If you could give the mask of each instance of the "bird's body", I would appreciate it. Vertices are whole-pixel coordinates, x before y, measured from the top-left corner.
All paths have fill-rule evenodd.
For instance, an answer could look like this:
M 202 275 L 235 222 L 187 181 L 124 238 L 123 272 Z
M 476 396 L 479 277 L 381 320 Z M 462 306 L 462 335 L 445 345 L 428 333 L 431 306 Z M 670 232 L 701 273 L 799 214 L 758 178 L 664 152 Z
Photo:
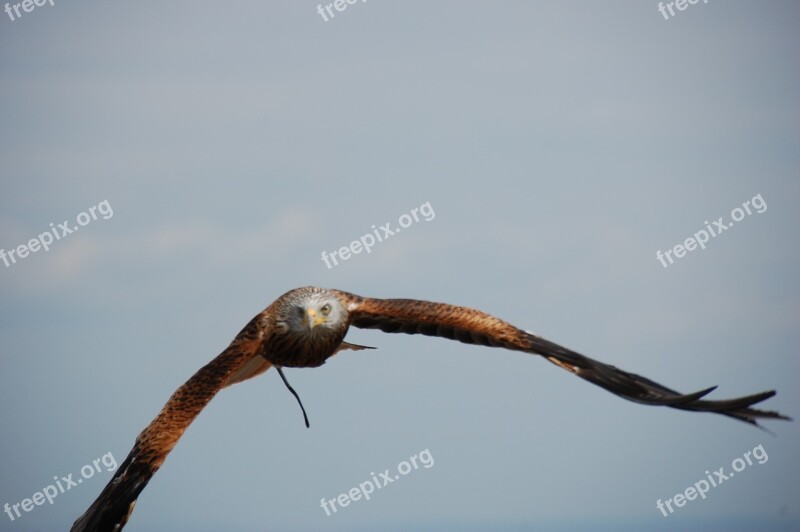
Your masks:
M 437 336 L 471 344 L 502 348 L 539 355 L 562 368 L 609 391 L 634 402 L 686 410 L 718 413 L 756 425 L 758 418 L 789 419 L 776 412 L 753 409 L 752 405 L 773 396 L 775 392 L 769 391 L 730 400 L 711 401 L 700 399 L 715 388 L 684 395 L 648 379 L 586 357 L 476 309 L 418 300 L 366 298 L 342 291 L 315 287 L 303 287 L 285 293 L 248 323 L 223 352 L 196 373 L 174 393 L 156 417 L 138 436 L 133 448 L 114 476 L 91 506 L 73 525 L 72 532 L 121 530 L 132 512 L 137 498 L 187 428 L 209 401 L 223 388 L 259 375 L 274 365 L 280 372 L 282 367 L 318 367 L 340 350 L 366 348 L 343 341 L 350 326 L 379 329 L 385 332 Z

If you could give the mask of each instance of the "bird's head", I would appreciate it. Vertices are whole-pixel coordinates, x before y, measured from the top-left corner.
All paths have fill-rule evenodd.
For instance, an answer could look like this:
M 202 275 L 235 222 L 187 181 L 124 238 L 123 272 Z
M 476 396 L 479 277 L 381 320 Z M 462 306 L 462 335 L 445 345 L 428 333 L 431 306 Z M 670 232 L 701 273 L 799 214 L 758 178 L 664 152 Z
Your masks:
M 345 319 L 345 310 L 337 298 L 319 297 L 313 297 L 305 302 L 305 304 L 298 307 L 299 312 L 302 316 L 303 323 L 309 330 L 313 330 L 319 327 L 338 330 Z
M 288 298 L 288 315 L 286 320 L 291 329 L 297 332 L 314 335 L 340 331 L 348 319 L 347 312 L 337 296 L 333 293 L 325 289 L 313 287 L 306 287 L 296 290 L 295 297 Z
M 276 301 L 273 335 L 267 340 L 264 357 L 275 365 L 291 367 L 317 367 L 338 350 L 349 328 L 349 313 L 335 291 L 316 287 L 303 287 L 288 292 Z

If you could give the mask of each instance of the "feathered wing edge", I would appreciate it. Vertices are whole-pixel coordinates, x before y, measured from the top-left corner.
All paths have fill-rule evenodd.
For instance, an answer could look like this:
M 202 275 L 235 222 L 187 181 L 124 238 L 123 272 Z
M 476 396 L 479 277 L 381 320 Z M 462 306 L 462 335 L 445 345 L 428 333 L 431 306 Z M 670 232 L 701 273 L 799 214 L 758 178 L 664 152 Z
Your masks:
M 525 351 L 542 355 L 549 361 L 600 387 L 628 400 L 643 404 L 668 407 L 690 411 L 719 413 L 759 427 L 758 418 L 792 420 L 777 412 L 756 409 L 750 407 L 774 396 L 776 392 L 771 390 L 728 400 L 703 400 L 702 398 L 714 390 L 716 386 L 688 394 L 682 394 L 647 378 L 625 371 L 574 352 L 540 337 L 526 333 L 531 347 Z
M 258 316 L 248 324 L 227 349 L 195 373 L 192 377 L 176 390 L 153 421 L 139 434 L 132 449 L 98 497 L 80 518 L 74 522 L 70 532 L 106 532 L 122 530 L 134 509 L 138 496 L 163 463 L 184 432 L 202 410 L 221 389 L 265 372 L 271 365 L 257 353 L 261 345 L 255 326 Z
M 639 403 L 691 411 L 719 413 L 761 427 L 756 420 L 760 418 L 792 420 L 778 412 L 755 409 L 750 407 L 775 395 L 774 390 L 727 400 L 703 400 L 702 398 L 717 387 L 712 387 L 690 394 L 682 394 L 649 379 L 592 359 L 513 326 L 486 313 L 470 308 L 418 300 L 365 298 L 340 291 L 340 296 L 350 312 L 351 325 L 360 328 L 374 328 L 390 333 L 420 334 L 451 339 L 470 344 L 498 347 L 540 355 L 552 363 L 623 398 Z

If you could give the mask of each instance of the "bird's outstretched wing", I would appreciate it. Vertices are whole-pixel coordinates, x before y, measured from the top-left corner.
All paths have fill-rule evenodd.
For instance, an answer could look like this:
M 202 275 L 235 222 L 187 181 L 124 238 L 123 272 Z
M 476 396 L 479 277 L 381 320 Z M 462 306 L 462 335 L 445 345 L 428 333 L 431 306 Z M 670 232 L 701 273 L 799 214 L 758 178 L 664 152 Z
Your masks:
M 406 299 L 384 299 L 366 298 L 339 291 L 339 295 L 350 314 L 351 325 L 360 328 L 379 329 L 388 333 L 419 334 L 447 338 L 470 344 L 498 347 L 540 355 L 556 365 L 623 398 L 643 404 L 663 406 L 684 410 L 719 413 L 758 426 L 757 418 L 791 419 L 776 412 L 759 410 L 750 406 L 776 395 L 772 390 L 734 399 L 713 401 L 700 399 L 716 388 L 712 387 L 690 394 L 682 394 L 649 379 L 592 359 L 520 329 L 486 313 L 470 308 L 441 303 Z
M 70 532 L 95 532 L 118 531 L 124 527 L 134 508 L 137 498 L 191 423 L 221 389 L 263 373 L 269 369 L 270 363 L 259 354 L 262 333 L 257 325 L 258 315 L 242 330 L 227 349 L 198 371 L 174 392 L 155 419 L 139 434 L 132 449 L 98 497 L 82 516 L 74 522 Z

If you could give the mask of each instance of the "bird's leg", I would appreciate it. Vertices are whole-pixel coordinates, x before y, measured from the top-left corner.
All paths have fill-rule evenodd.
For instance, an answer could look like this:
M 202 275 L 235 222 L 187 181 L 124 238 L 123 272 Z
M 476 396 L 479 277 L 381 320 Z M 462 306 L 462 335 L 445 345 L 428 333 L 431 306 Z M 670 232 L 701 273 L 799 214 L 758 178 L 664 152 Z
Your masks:
M 310 424 L 305 410 L 299 396 L 296 392 L 288 382 L 280 366 L 275 366 L 277 370 L 285 385 L 288 389 L 294 396 L 298 402 L 301 408 L 303 414 L 306 427 L 310 429 Z

